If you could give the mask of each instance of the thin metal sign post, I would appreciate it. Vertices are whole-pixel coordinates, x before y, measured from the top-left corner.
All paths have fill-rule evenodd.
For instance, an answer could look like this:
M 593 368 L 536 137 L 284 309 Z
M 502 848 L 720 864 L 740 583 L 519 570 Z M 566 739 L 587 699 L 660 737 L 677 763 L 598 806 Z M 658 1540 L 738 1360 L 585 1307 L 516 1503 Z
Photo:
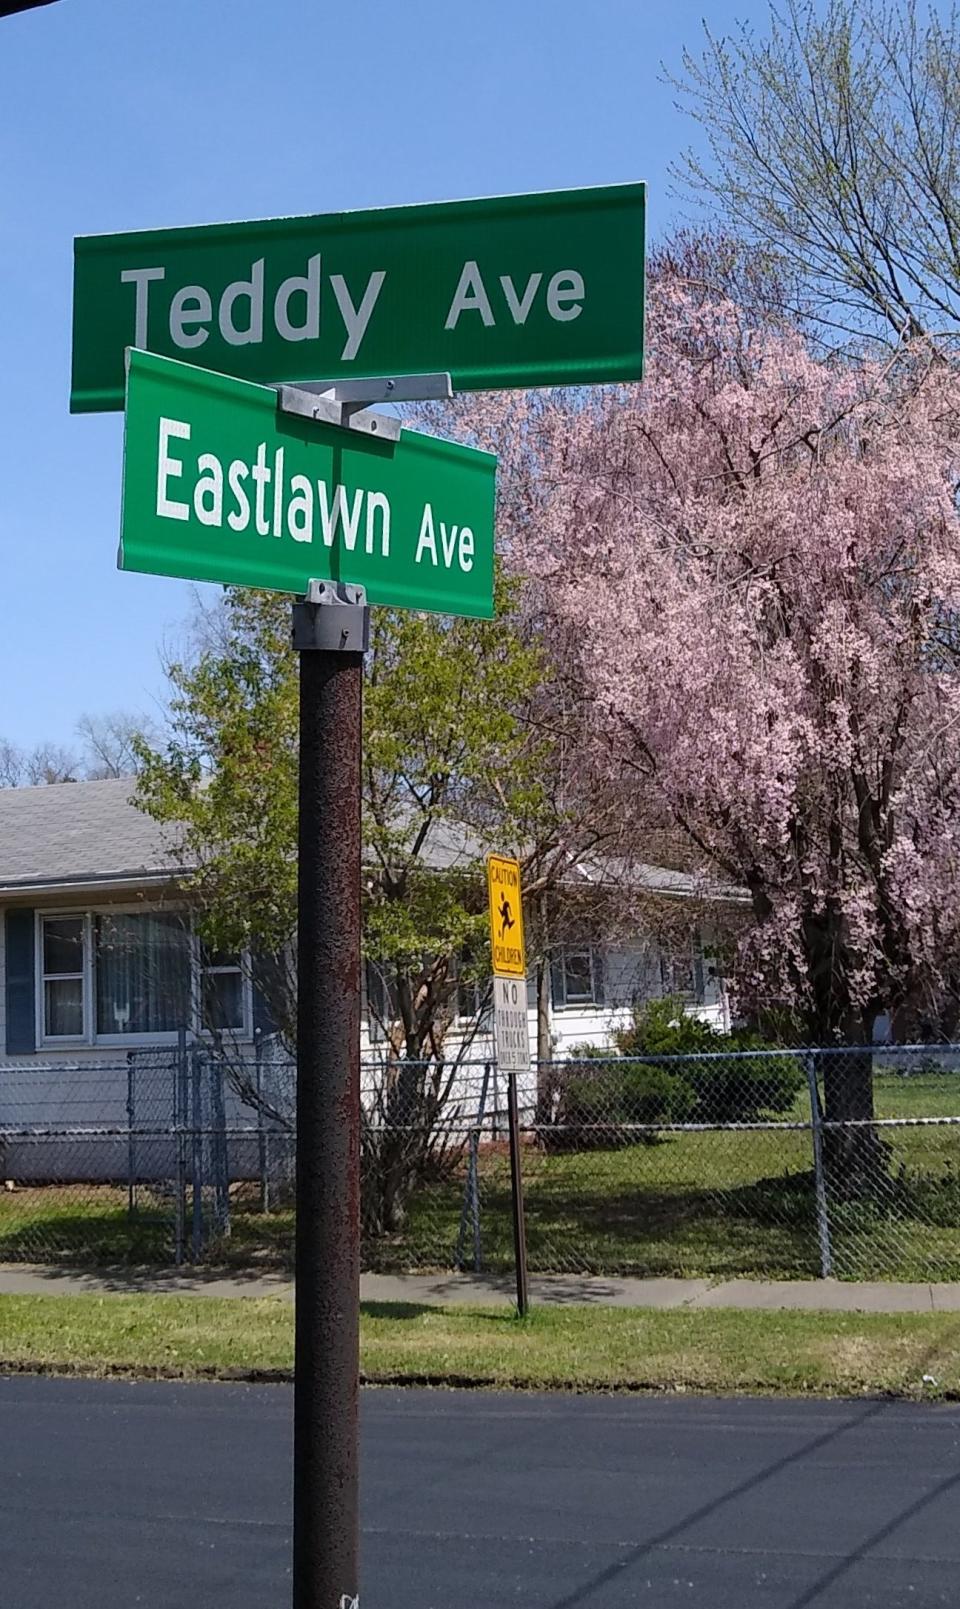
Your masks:
M 521 868 L 519 860 L 493 853 L 487 859 L 489 923 L 493 974 L 494 1031 L 498 1068 L 508 1075 L 508 1122 L 517 1301 L 518 1315 L 525 1317 L 529 1307 L 517 1075 L 530 1076 L 530 1059 Z
M 402 428 L 398 419 L 371 411 L 367 403 L 450 397 L 453 385 L 448 372 L 267 386 L 134 348 L 124 354 L 126 385 L 120 568 L 302 594 L 292 614 L 292 645 L 300 656 L 298 882 L 293 1609 L 358 1609 L 361 883 L 361 758 L 363 658 L 370 641 L 368 597 L 383 605 L 482 619 L 493 618 L 495 455 Z M 225 485 L 236 505 L 224 516 Z
M 363 655 L 369 645 L 369 613 L 363 588 L 330 581 L 312 583 L 305 600 L 293 605 L 293 645 L 300 657 L 298 884 L 298 984 L 293 1609 L 354 1609 L 359 1600 L 358 1435 L 359 1430 L 360 1042 L 361 735 Z
M 293 1609 L 357 1609 L 359 1598 L 360 957 L 361 945 L 361 758 L 363 657 L 371 641 L 369 612 L 364 588 L 333 580 L 314 580 L 292 611 L 292 643 L 300 658 L 298 877 L 297 1158 L 296 1190 Z M 335 395 L 284 386 L 278 389 L 278 409 L 396 440 L 398 421 L 363 408 L 368 399 L 451 394 L 448 374 L 337 386 Z
M 515 1271 L 518 1315 L 525 1318 L 529 1307 L 525 1226 L 517 1087 L 517 1073 L 511 1070 L 508 1074 L 508 1114 L 510 1153 L 512 1209 L 515 1257 Z

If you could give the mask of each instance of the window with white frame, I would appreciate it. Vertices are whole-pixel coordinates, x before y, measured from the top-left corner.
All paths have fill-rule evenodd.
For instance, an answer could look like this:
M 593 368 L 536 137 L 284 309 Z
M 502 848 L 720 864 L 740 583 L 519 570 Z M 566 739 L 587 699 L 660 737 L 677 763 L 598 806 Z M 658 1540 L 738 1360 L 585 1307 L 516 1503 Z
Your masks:
M 85 1032 L 85 988 L 87 943 L 87 920 L 83 915 L 44 918 L 41 925 L 40 942 L 41 997 L 44 1037 L 48 1039 L 82 1039 Z
M 471 1020 L 478 1016 L 484 1005 L 486 990 L 474 977 L 459 975 L 457 981 L 457 1018 L 463 1021 Z
M 488 970 L 483 970 L 473 950 L 466 950 L 454 958 L 453 967 L 456 984 L 456 1017 L 462 1022 L 471 1022 L 478 1018 L 483 1026 L 488 1025 L 492 1010 L 492 993 Z
M 385 1025 L 400 1021 L 399 993 L 396 969 L 389 963 L 381 963 L 370 960 L 366 966 L 366 994 L 368 1029 L 372 1041 L 381 1038 Z M 488 977 L 478 978 L 472 958 L 453 958 L 449 984 L 455 992 L 455 1016 L 458 1021 L 471 1021 L 480 1015 L 482 1025 L 486 1023 L 492 1009 L 492 996 Z
M 668 951 L 660 951 L 660 982 L 662 995 L 681 999 L 689 1004 L 703 1004 L 705 996 L 705 977 L 702 953 L 698 942 L 691 941 L 690 946 Z
M 243 1033 L 246 1021 L 245 985 L 241 958 L 238 953 L 212 949 L 201 943 L 199 961 L 201 1013 L 202 1026 L 209 1031 Z
M 114 1042 L 174 1037 L 181 1028 L 228 1031 L 246 1036 L 250 1033 L 251 1003 L 240 956 L 207 949 L 192 933 L 188 916 L 176 911 L 106 909 L 93 912 L 44 913 L 38 917 L 39 1029 L 43 1042 Z
M 152 1037 L 175 1032 L 189 1021 L 191 970 L 191 938 L 188 923 L 179 912 L 98 913 L 93 917 L 96 1020 L 96 1038 L 131 1035 Z
M 557 1010 L 603 1004 L 603 972 L 602 955 L 595 945 L 565 945 L 553 953 L 551 964 L 553 1005 Z
M 457 1017 L 462 1022 L 471 1022 L 479 1018 L 478 1026 L 483 1029 L 488 1029 L 492 1020 L 493 998 L 491 985 L 488 977 L 481 981 L 477 978 L 460 976 L 457 983 Z

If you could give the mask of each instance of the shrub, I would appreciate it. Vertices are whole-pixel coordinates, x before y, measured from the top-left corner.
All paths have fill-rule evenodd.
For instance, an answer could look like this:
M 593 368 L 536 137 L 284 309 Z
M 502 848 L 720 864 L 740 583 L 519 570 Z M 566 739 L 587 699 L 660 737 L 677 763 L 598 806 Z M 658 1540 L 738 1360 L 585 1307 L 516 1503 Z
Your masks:
M 665 998 L 636 1008 L 631 1025 L 615 1034 L 616 1054 L 590 1044 L 573 1047 L 570 1060 L 557 1069 L 558 1098 L 552 1126 L 541 1130 L 541 1139 L 552 1149 L 595 1149 L 658 1141 L 656 1126 L 690 1121 L 720 1124 L 755 1121 L 788 1113 L 805 1081 L 802 1066 L 794 1055 L 776 1050 L 755 1033 L 743 1030 L 726 1033 L 686 1012 L 680 999 Z M 651 1125 L 646 1133 L 637 1134 L 629 1125 Z M 756 1053 L 741 1060 L 738 1052 Z
M 724 1123 L 756 1121 L 765 1116 L 778 1116 L 790 1111 L 804 1082 L 803 1070 L 793 1056 L 779 1055 L 738 1061 L 703 1062 L 685 1069 L 683 1075 L 695 1098 L 697 1121 Z
M 633 1063 L 626 1068 L 622 1076 L 622 1097 L 624 1114 L 627 1120 L 634 1123 L 681 1122 L 690 1118 L 694 1104 L 693 1094 L 682 1078 L 664 1066 L 639 1063 Z
M 669 1056 L 689 1057 L 690 1061 L 665 1064 L 692 1092 L 691 1115 L 695 1121 L 721 1123 L 758 1120 L 763 1115 L 779 1115 L 790 1110 L 804 1081 L 803 1068 L 794 1056 L 777 1051 L 756 1033 L 738 1029 L 728 1034 L 686 1012 L 680 999 L 664 998 L 636 1008 L 631 1025 L 616 1035 L 617 1048 L 623 1057 Z M 737 1052 L 771 1051 L 770 1055 L 740 1059 Z
M 614 1034 L 614 1040 L 621 1057 L 700 1055 L 730 1049 L 732 1037 L 718 1030 L 711 1024 L 686 1012 L 681 998 L 665 997 L 634 1007 L 632 1024 Z
M 684 1121 L 691 1113 L 695 1098 L 685 1080 L 667 1067 L 638 1063 L 627 1064 L 595 1046 L 575 1046 L 570 1061 L 561 1069 L 559 1096 L 553 1127 L 545 1137 L 552 1148 L 585 1150 L 640 1143 L 655 1143 L 658 1137 L 655 1132 L 637 1133 L 627 1125 L 644 1124 L 653 1125 Z

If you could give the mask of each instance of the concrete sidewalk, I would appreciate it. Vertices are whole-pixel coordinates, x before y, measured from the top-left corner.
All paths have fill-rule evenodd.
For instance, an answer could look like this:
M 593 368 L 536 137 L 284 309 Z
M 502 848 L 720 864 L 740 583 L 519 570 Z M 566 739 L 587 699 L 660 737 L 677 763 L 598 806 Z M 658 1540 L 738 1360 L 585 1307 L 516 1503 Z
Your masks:
M 665 1309 L 699 1309 L 725 1307 L 772 1310 L 817 1310 L 888 1313 L 960 1311 L 960 1284 L 816 1281 L 776 1281 L 680 1279 L 611 1279 L 574 1275 L 530 1277 L 530 1301 L 548 1305 L 587 1305 Z M 293 1299 L 293 1281 L 279 1273 L 227 1274 L 185 1270 L 66 1270 L 45 1265 L 0 1265 L 0 1294 L 103 1294 L 172 1293 L 229 1298 L 276 1296 Z M 361 1279 L 361 1299 L 368 1303 L 432 1305 L 453 1304 L 510 1304 L 515 1298 L 510 1277 L 481 1278 L 455 1274 L 364 1275 Z

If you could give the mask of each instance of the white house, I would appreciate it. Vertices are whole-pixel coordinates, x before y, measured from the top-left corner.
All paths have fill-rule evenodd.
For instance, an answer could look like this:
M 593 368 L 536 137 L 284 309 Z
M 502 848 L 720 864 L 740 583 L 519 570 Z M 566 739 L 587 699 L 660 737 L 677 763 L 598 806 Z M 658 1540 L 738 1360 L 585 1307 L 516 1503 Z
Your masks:
M 208 952 L 191 930 L 189 906 L 178 886 L 184 873 L 161 828 L 134 806 L 129 778 L 0 791 L 0 1046 L 7 1062 L 49 1063 L 112 1059 L 130 1049 L 176 1044 L 179 1029 L 198 1034 L 211 1019 L 243 1045 L 271 1027 L 240 956 Z M 668 993 L 683 995 L 692 1010 L 724 1025 L 728 1010 L 721 980 L 707 958 L 703 934 L 680 951 L 666 952 L 649 934 L 638 932 L 635 941 L 605 944 L 599 934 L 555 946 L 549 1010 L 552 1053 L 560 1058 L 580 1042 L 607 1043 L 636 1000 Z M 649 866 L 632 869 L 638 892 L 671 901 L 692 901 L 700 892 L 690 874 Z M 431 849 L 438 868 L 455 865 L 459 850 L 446 827 Z M 571 863 L 570 882 L 580 893 L 601 875 L 596 866 Z M 364 1013 L 363 1050 L 375 1053 L 377 1030 L 371 1015 Z M 532 1042 L 536 1042 L 536 1000 L 533 981 L 528 984 Z M 722 889 L 715 895 L 722 904 L 738 902 L 738 891 Z M 476 1056 L 491 1053 L 481 1036 L 475 1043 Z M 474 1015 L 474 1000 L 465 997 L 464 1013 Z
M 273 1029 L 266 1006 L 240 956 L 208 951 L 192 929 L 183 868 L 162 829 L 132 804 L 133 783 L 126 779 L 0 790 L 0 1144 L 6 1177 L 113 1178 L 132 1167 L 124 1136 L 145 1126 L 169 1136 L 177 1120 L 177 1047 L 182 1035 L 201 1044 L 211 1023 L 227 1032 L 239 1055 L 285 1081 L 288 1101 L 291 1095 L 290 1072 L 268 1053 Z M 683 995 L 689 1009 L 724 1025 L 729 1014 L 721 980 L 709 965 L 701 935 L 667 953 L 649 932 L 606 944 L 596 928 L 584 939 L 569 925 L 565 942 L 553 946 L 548 1010 L 551 1056 L 562 1060 L 577 1043 L 609 1044 L 615 1028 L 627 1022 L 634 1001 L 667 993 Z M 462 1017 L 447 1039 L 452 1057 L 472 1025 L 474 1032 L 456 1091 L 464 1112 L 477 1112 L 475 1089 L 495 1055 L 487 1021 L 477 1030 L 477 992 L 464 989 Z M 688 874 L 647 866 L 630 870 L 637 892 L 671 901 L 694 901 L 701 892 Z M 446 824 L 434 836 L 430 852 L 435 869 L 453 871 L 474 851 Z M 143 1174 L 168 1175 L 171 1141 L 141 1143 L 135 1167 Z M 256 1114 L 229 1086 L 217 1121 L 248 1130 L 258 1122 Z M 371 1066 L 383 1047 L 374 1013 L 364 1010 L 361 1051 Z M 570 863 L 570 888 L 582 897 L 604 873 L 597 865 Z M 527 983 L 531 1046 L 537 1043 L 537 990 L 533 978 Z M 520 1106 L 533 1108 L 537 1075 L 521 1081 Z M 738 900 L 737 890 L 718 890 L 718 907 Z M 498 1100 L 495 1068 L 492 1101 Z

